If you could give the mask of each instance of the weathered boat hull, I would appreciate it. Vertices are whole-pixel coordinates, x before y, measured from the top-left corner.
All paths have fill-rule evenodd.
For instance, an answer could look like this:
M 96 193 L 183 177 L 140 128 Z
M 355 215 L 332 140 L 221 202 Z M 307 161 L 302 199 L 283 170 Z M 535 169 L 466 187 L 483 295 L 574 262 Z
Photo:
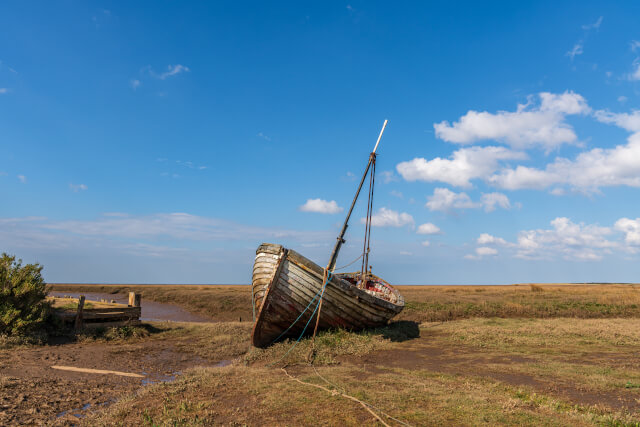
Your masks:
M 257 249 L 253 272 L 253 303 L 256 316 L 252 334 L 252 344 L 257 347 L 267 347 L 279 339 L 299 337 L 309 321 L 306 333 L 312 333 L 315 325 L 315 318 L 309 322 L 318 300 L 311 302 L 321 289 L 323 284 L 323 269 L 319 266 L 293 250 L 288 250 L 280 245 L 263 244 Z M 342 279 L 337 275 L 329 280 L 324 293 L 318 329 L 343 328 L 354 330 L 383 326 L 404 308 L 404 300 L 400 294 L 388 284 L 387 299 L 380 298 Z

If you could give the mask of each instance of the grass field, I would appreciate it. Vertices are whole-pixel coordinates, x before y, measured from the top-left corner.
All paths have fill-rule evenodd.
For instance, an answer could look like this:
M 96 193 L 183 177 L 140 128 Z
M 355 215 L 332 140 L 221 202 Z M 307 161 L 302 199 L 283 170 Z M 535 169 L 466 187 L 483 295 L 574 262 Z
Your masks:
M 640 317 L 640 284 L 598 284 L 588 285 L 566 284 L 523 284 L 503 286 L 398 286 L 406 301 L 406 307 L 396 319 L 420 322 L 449 320 L 478 317 L 531 318 L 569 317 L 591 318 Z M 185 285 L 101 285 L 79 284 L 51 284 L 52 289 L 56 291 L 116 293 L 140 292 L 143 298 L 158 302 L 176 304 L 194 313 L 219 321 L 248 320 L 252 318 L 250 286 L 210 285 L 197 286 Z
M 249 347 L 250 291 L 247 286 L 206 286 L 54 285 L 54 290 L 80 292 L 142 292 L 143 299 L 174 303 L 216 321 L 218 326 L 194 325 L 163 329 L 161 334 L 143 339 L 181 338 L 177 350 L 190 352 L 208 360 L 232 359 L 230 366 L 187 369 L 176 381 L 147 386 L 81 421 L 86 425 L 267 425 L 382 425 L 373 415 L 357 402 L 341 396 L 341 392 L 373 405 L 373 411 L 388 425 L 585 425 L 640 426 L 640 286 L 633 284 L 530 284 L 506 286 L 399 286 L 406 300 L 406 309 L 386 328 L 362 332 L 332 331 L 318 335 L 314 365 L 308 365 L 312 341 L 304 338 L 294 349 L 288 340 L 264 350 Z M 330 389 L 333 393 L 296 381 L 291 377 Z M 245 322 L 229 322 L 241 317 Z
M 363 333 L 333 332 L 323 334 L 317 341 L 318 356 L 313 367 L 306 362 L 311 340 L 305 340 L 282 360 L 292 343 L 281 343 L 267 350 L 250 349 L 244 340 L 246 352 L 227 367 L 192 369 L 175 382 L 153 385 L 123 399 L 105 411 L 94 414 L 84 421 L 86 425 L 377 425 L 377 420 L 359 404 L 341 396 L 294 381 L 287 375 L 353 396 L 374 406 L 377 414 L 390 425 L 402 425 L 388 416 L 412 425 L 636 425 L 640 420 L 640 361 L 637 355 L 640 348 L 640 319 L 467 319 L 450 322 L 428 322 L 420 324 L 418 337 L 401 322 L 380 330 Z

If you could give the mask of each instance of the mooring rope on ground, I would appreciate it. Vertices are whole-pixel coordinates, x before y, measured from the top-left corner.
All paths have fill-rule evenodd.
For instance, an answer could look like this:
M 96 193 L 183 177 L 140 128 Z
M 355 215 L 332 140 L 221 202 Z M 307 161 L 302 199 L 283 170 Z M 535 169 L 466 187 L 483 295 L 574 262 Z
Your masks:
M 299 383 L 315 387 L 323 390 L 333 395 L 339 395 L 359 403 L 369 412 L 381 423 L 386 427 L 392 427 L 388 424 L 379 416 L 368 407 L 366 403 L 352 396 L 339 392 L 335 390 L 331 390 L 323 386 L 303 381 L 297 378 L 292 376 L 287 372 L 285 368 L 281 368 L 286 375 L 292 380 L 299 382 Z
M 379 408 L 366 402 L 363 403 L 376 410 L 386 417 L 397 422 L 402 425 L 409 427 L 413 427 L 411 425 L 403 421 L 393 417 L 389 415 L 384 412 Z M 312 367 L 317 376 L 331 386 L 339 390 L 343 393 L 347 393 L 345 389 L 334 384 L 330 382 L 317 371 L 316 367 L 313 364 Z

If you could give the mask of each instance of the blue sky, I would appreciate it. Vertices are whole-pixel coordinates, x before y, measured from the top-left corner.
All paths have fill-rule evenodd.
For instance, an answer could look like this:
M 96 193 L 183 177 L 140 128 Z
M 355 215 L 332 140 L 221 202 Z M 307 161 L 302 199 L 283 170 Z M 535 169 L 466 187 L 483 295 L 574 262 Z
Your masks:
M 263 241 L 281 243 L 325 265 L 356 186 L 384 119 L 390 120 L 379 149 L 371 262 L 375 272 L 395 284 L 477 284 L 570 281 L 638 281 L 640 250 L 640 34 L 637 24 L 640 4 L 629 2 L 511 2 L 477 3 L 289 2 L 32 2 L 10 1 L 0 4 L 0 228 L 0 249 L 45 266 L 45 279 L 54 282 L 203 283 L 249 283 L 255 248 Z M 359 254 L 364 228 L 360 221 L 367 203 L 361 200 L 354 214 L 338 265 L 346 264 Z

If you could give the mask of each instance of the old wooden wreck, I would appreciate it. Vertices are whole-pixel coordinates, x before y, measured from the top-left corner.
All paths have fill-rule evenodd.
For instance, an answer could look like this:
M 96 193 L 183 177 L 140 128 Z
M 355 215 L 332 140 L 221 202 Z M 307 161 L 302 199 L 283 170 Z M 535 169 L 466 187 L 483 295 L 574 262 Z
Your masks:
M 404 308 L 404 299 L 398 291 L 384 280 L 372 274 L 368 262 L 370 247 L 371 224 L 375 178 L 376 151 L 387 123 L 386 119 L 371 155 L 326 268 L 321 267 L 295 251 L 276 244 L 263 243 L 257 248 L 253 271 L 252 290 L 254 317 L 252 344 L 257 347 L 266 347 L 281 339 L 296 338 L 324 329 L 343 328 L 354 330 L 383 326 Z M 333 274 L 350 217 L 367 176 L 369 176 L 369 193 L 361 267 L 360 272 Z

